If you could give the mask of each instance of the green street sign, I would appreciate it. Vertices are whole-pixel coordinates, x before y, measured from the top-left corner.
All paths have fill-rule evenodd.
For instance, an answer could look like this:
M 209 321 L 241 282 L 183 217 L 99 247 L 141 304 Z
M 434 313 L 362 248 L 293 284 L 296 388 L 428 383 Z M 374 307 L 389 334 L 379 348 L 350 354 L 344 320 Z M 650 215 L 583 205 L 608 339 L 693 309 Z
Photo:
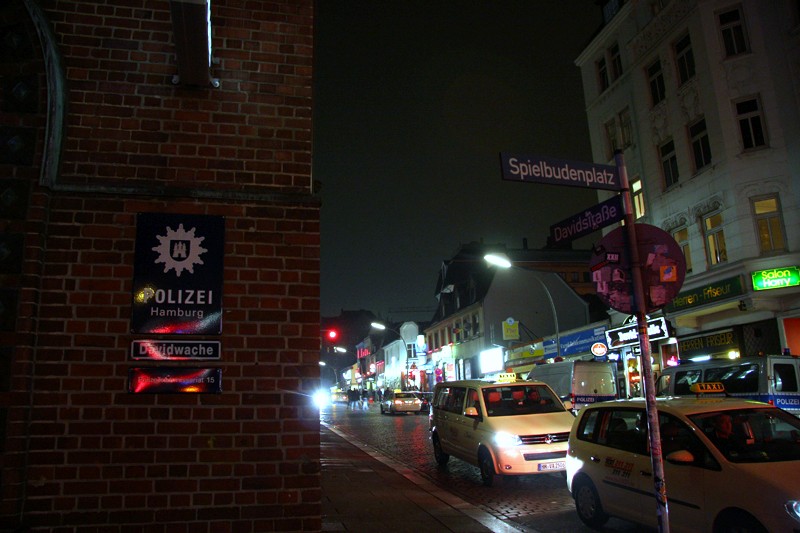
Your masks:
M 757 291 L 797 286 L 800 285 L 800 269 L 795 266 L 791 266 L 752 272 L 752 277 L 753 289 Z

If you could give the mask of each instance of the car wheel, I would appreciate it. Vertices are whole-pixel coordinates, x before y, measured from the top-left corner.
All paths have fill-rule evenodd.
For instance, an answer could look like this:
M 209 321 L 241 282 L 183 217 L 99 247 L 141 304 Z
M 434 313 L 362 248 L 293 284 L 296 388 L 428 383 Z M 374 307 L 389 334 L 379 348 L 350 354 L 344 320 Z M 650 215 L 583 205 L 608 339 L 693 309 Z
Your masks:
M 607 514 L 603 511 L 599 496 L 594 486 L 591 481 L 585 478 L 582 478 L 574 483 L 573 494 L 575 502 L 576 510 L 581 521 L 591 528 L 598 528 L 605 524 L 609 518 Z
M 743 511 L 730 511 L 720 516 L 715 522 L 713 529 L 714 533 L 767 533 L 767 529 L 763 526 L 751 515 Z
M 495 474 L 493 461 L 490 453 L 486 449 L 479 451 L 479 465 L 482 483 L 485 487 L 491 487 L 493 483 Z
M 440 441 L 437 435 L 434 434 L 432 437 L 432 441 L 435 460 L 439 466 L 444 467 L 448 462 L 450 457 L 448 453 L 443 452 Z

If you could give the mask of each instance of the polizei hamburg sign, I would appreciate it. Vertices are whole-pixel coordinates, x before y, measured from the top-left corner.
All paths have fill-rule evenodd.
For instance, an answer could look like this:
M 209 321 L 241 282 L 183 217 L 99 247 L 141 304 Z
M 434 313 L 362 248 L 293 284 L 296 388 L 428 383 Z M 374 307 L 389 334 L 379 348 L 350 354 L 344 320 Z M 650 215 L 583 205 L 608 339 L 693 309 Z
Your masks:
M 137 227 L 133 284 L 131 333 L 208 335 L 221 333 L 224 240 L 224 218 L 219 216 L 139 213 L 137 217 Z

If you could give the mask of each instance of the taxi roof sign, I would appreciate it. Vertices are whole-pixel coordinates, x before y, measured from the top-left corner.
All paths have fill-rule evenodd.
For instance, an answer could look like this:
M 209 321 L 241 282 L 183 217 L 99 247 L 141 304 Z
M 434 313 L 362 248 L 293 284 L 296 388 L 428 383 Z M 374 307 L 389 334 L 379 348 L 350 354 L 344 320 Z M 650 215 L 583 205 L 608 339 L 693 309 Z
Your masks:
M 722 382 L 699 382 L 694 384 L 690 386 L 690 391 L 696 394 L 717 393 L 725 393 L 725 388 Z
M 500 374 L 499 374 L 496 381 L 499 383 L 504 383 L 515 382 L 517 381 L 517 377 L 516 373 L 502 373 Z

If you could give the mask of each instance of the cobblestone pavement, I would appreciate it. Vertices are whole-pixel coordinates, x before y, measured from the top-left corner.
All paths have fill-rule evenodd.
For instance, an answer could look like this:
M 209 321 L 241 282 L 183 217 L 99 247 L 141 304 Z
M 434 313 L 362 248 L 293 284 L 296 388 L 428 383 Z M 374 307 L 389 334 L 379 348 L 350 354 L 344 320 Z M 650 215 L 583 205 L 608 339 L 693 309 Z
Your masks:
M 345 405 L 336 405 L 321 412 L 322 420 L 355 439 L 412 468 L 439 486 L 498 518 L 512 522 L 524 530 L 552 533 L 587 533 L 593 531 L 581 523 L 575 512 L 574 503 L 561 473 L 513 477 L 498 477 L 493 487 L 482 486 L 478 469 L 452 457 L 446 468 L 440 468 L 434 461 L 429 439 L 429 424 L 427 416 L 403 415 L 381 415 L 376 405 L 365 411 L 348 411 Z M 602 531 L 611 532 L 649 532 L 624 521 L 612 519 Z

